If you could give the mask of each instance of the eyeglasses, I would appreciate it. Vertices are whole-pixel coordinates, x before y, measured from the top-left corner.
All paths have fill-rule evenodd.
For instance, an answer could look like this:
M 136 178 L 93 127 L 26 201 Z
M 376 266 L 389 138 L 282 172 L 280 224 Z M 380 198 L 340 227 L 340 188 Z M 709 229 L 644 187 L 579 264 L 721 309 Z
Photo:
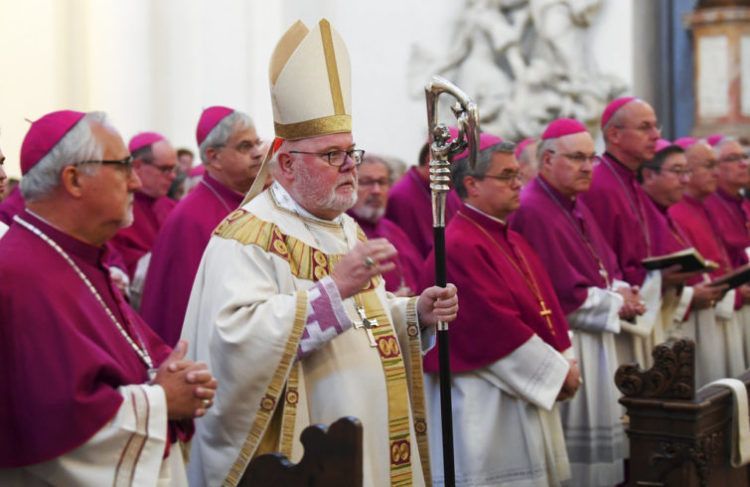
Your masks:
M 381 187 L 386 187 L 390 186 L 390 180 L 387 178 L 375 179 L 363 178 L 358 181 L 359 186 L 366 187 L 373 187 L 377 184 Z
M 250 153 L 253 149 L 263 144 L 263 140 L 259 138 L 254 141 L 244 140 L 232 148 L 241 154 L 245 155 Z M 226 148 L 226 145 L 217 145 L 216 148 Z
M 520 171 L 515 171 L 511 172 L 505 172 L 498 175 L 490 175 L 486 174 L 479 179 L 489 178 L 498 180 L 506 183 L 510 183 L 515 181 L 520 182 L 522 181 L 522 177 Z
M 635 130 L 640 132 L 645 133 L 655 132 L 659 134 L 662 132 L 662 126 L 646 122 L 645 122 L 637 126 L 632 127 L 621 125 L 616 126 L 617 128 L 624 129 Z
M 580 152 L 575 153 L 558 153 L 559 155 L 579 165 L 583 164 L 585 162 L 591 162 L 592 164 L 596 161 L 597 157 L 596 153 L 587 154 Z M 558 154 L 555 151 L 551 150 L 549 152 L 553 154 Z
M 726 156 L 719 159 L 719 162 L 735 163 L 738 162 L 745 161 L 749 158 L 746 155 L 742 154 L 731 154 Z
M 336 150 L 323 153 L 300 151 L 289 151 L 289 153 L 299 154 L 314 155 L 327 160 L 328 164 L 334 167 L 341 167 L 346 162 L 346 158 L 349 157 L 354 162 L 355 166 L 361 165 L 365 151 L 360 149 L 353 149 L 348 151 L 340 150 Z
M 711 160 L 703 164 L 696 164 L 694 170 L 703 169 L 710 171 L 715 170 L 718 165 L 719 161 L 717 160 Z
M 161 172 L 164 175 L 175 174 L 178 169 L 177 165 L 173 165 L 167 166 L 154 164 L 153 162 L 148 161 L 144 160 L 144 163 L 149 165 Z
M 84 164 L 91 164 L 112 165 L 119 169 L 123 169 L 129 173 L 132 171 L 133 163 L 133 156 L 128 156 L 120 160 L 89 160 L 81 161 L 73 165 L 77 166 Z
M 686 176 L 691 176 L 693 172 L 691 169 L 675 168 L 667 168 L 669 169 L 664 169 L 664 171 L 669 172 L 673 174 L 679 178 Z

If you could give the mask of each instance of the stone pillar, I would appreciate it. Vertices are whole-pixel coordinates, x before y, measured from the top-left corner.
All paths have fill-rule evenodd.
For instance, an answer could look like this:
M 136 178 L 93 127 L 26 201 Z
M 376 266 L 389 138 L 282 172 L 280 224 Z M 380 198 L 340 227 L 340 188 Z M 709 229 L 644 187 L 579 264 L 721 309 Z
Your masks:
M 750 0 L 701 0 L 694 12 L 685 18 L 687 27 L 693 31 L 695 67 L 694 77 L 695 93 L 695 124 L 692 135 L 701 136 L 716 133 L 738 136 L 747 136 L 750 132 Z

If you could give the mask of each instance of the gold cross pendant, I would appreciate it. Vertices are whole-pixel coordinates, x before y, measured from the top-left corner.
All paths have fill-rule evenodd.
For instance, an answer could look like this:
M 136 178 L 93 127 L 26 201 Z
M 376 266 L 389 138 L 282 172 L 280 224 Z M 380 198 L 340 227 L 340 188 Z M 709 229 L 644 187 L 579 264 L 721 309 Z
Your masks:
M 555 330 L 552 323 L 551 318 L 552 313 L 551 309 L 547 308 L 545 302 L 541 299 L 539 300 L 540 306 L 540 315 L 546 320 L 548 327 L 553 335 L 555 335 Z
M 369 342 L 371 347 L 378 347 L 371 329 L 379 325 L 376 319 L 371 319 L 367 318 L 364 307 L 362 306 L 357 306 L 356 309 L 358 316 L 359 314 L 360 320 L 358 321 L 353 321 L 354 327 L 358 329 L 360 328 L 364 328 L 367 334 Z

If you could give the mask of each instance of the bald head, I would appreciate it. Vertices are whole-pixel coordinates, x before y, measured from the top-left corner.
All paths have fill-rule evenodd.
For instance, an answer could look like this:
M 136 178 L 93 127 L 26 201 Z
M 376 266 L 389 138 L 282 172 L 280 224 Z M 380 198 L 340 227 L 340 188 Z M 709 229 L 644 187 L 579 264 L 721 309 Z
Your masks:
M 723 138 L 714 148 L 714 152 L 719 162 L 718 183 L 719 187 L 730 194 L 735 195 L 739 194 L 740 190 L 750 184 L 750 176 L 748 160 L 742 147 L 738 141 L 732 138 Z
M 711 194 L 716 191 L 718 182 L 718 160 L 711 147 L 704 141 L 699 141 L 687 147 L 685 153 L 687 161 L 687 166 L 690 173 L 690 178 L 686 190 L 689 195 L 697 199 L 702 200 Z

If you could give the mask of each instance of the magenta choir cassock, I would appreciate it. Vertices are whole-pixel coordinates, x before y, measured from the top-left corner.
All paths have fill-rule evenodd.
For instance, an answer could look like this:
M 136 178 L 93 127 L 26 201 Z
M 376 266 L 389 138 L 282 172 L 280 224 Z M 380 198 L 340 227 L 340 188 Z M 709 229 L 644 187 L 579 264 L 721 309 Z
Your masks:
M 84 281 L 66 261 L 42 239 L 15 222 L 0 242 L 0 298 L 0 320 L 3 338 L 0 342 L 0 385 L 9 392 L 0 401 L 0 430 L 12 433 L 0 436 L 0 468 L 20 467 L 53 459 L 83 444 L 113 418 L 124 399 L 117 388 L 129 384 L 143 384 L 149 381 L 148 368 L 113 323 Z M 137 337 L 152 358 L 157 367 L 171 351 L 127 304 L 111 279 L 107 266 L 107 249 L 89 245 L 57 230 L 25 211 L 18 216 L 42 231 L 66 253 L 85 275 L 130 336 Z M 175 424 L 170 427 L 171 437 L 182 436 Z
M 351 211 L 347 213 L 358 222 L 368 239 L 385 238 L 397 249 L 398 255 L 394 260 L 395 268 L 383 275 L 387 291 L 395 292 L 405 285 L 415 294 L 419 291 L 419 276 L 424 260 L 405 232 L 395 224 L 386 218 L 382 218 L 376 223 L 372 223 L 359 217 Z
M 459 315 L 450 328 L 450 357 L 455 451 L 456 479 L 477 484 L 522 478 L 553 483 L 568 476 L 569 469 L 560 420 L 555 401 L 569 368 L 565 354 L 571 347 L 566 318 L 540 260 L 521 236 L 499 221 L 464 205 L 446 227 L 446 258 L 447 280 L 459 287 Z M 433 349 L 424 357 L 426 393 L 431 445 L 438 445 L 442 440 L 439 418 L 438 375 L 438 353 Z M 442 479 L 440 449 L 435 446 L 431 450 L 433 476 L 438 481 Z M 434 281 L 433 255 L 425 263 L 422 279 L 424 285 Z M 524 437 L 527 441 L 512 450 L 501 447 L 508 438 Z M 488 420 L 477 425 L 476 417 L 484 417 Z M 497 410 L 498 414 L 487 416 L 486 410 Z
M 647 275 L 640 261 L 652 254 L 652 241 L 647 215 L 649 199 L 637 181 L 635 173 L 624 166 L 609 154 L 604 154 L 594 169 L 591 189 L 579 196 L 589 209 L 607 242 L 615 254 L 625 281 L 632 285 L 641 285 Z
M 10 226 L 14 215 L 22 211 L 25 205 L 23 198 L 20 191 L 20 185 L 17 185 L 5 199 L 0 204 L 0 221 Z
M 512 214 L 510 221 L 511 229 L 520 233 L 529 242 L 540 257 L 551 280 L 563 310 L 566 315 L 578 309 L 585 302 L 590 287 L 608 288 L 608 280 L 623 279 L 615 256 L 595 222 L 590 210 L 582 201 L 566 198 L 539 176 L 525 187 L 521 196 L 521 207 Z M 601 266 L 606 271 L 607 276 L 602 275 Z
M 167 344 L 174 346 L 179 339 L 192 287 L 203 253 L 213 231 L 224 218 L 241 204 L 244 195 L 231 190 L 205 172 L 200 183 L 179 203 L 166 219 L 154 244 L 151 260 L 144 285 L 140 311 L 143 318 L 159 335 Z
M 615 485 L 623 481 L 623 460 L 627 454 L 621 419 L 621 408 L 617 401 L 619 394 L 612 379 L 618 365 L 614 336 L 619 332 L 619 310 L 622 305 L 622 297 L 613 290 L 625 285 L 614 255 L 594 221 L 590 211 L 580 199 L 566 198 L 540 175 L 526 186 L 521 195 L 521 207 L 511 216 L 511 228 L 519 232 L 537 252 L 548 273 L 570 326 L 574 330 L 573 341 L 583 383 L 577 395 L 560 407 L 572 475 L 572 485 Z
M 134 220 L 132 225 L 119 231 L 110 242 L 121 255 L 127 268 L 128 274 L 132 280 L 135 273 L 138 262 L 144 255 L 151 251 L 160 228 L 176 204 L 173 200 L 166 197 L 153 198 L 141 192 L 134 192 L 133 213 Z
M 739 196 L 732 196 L 720 188 L 715 193 L 707 197 L 704 203 L 719 232 L 727 250 L 733 267 L 737 267 L 748 263 L 748 257 L 745 249 L 750 246 L 750 202 Z
M 386 218 L 395 223 L 404 231 L 423 258 L 427 257 L 434 245 L 431 194 L 429 182 L 421 178 L 417 169 L 412 167 L 404 175 L 390 190 L 386 212 Z M 461 205 L 460 199 L 453 189 L 447 194 L 445 210 L 445 222 L 448 223 Z

